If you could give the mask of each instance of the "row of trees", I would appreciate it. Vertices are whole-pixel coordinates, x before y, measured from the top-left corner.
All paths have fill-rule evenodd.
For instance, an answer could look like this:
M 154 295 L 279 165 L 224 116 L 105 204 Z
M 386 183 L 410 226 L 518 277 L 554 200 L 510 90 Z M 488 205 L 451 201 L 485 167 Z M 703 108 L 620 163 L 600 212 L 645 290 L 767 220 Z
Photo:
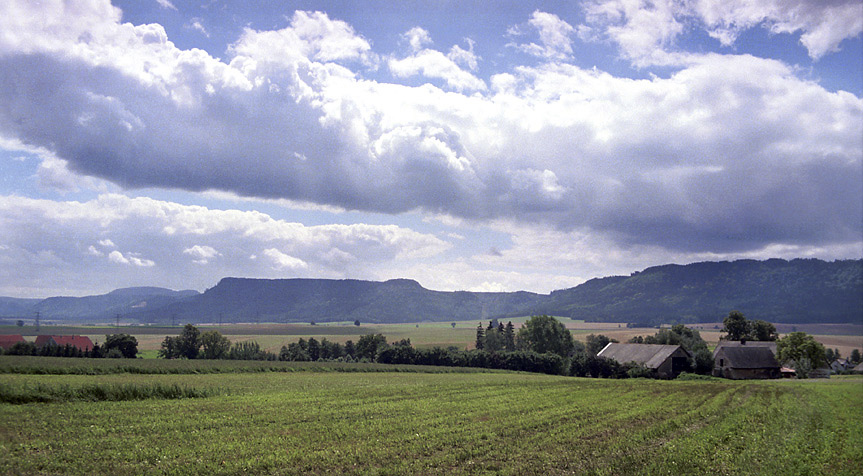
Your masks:
M 840 351 L 836 348 L 832 349 L 827 348 L 825 352 L 827 361 L 830 362 L 834 360 L 842 358 Z M 853 349 L 848 358 L 849 362 L 855 365 L 861 363 L 861 353 L 859 349 Z
M 192 324 L 187 324 L 178 336 L 166 336 L 158 353 L 159 357 L 167 359 L 210 359 L 255 360 L 307 361 L 330 360 L 357 361 L 355 360 L 374 361 L 381 350 L 387 347 L 386 338 L 380 334 L 370 334 L 361 336 L 356 344 L 349 340 L 344 345 L 324 339 L 318 340 L 312 337 L 307 340 L 302 338 L 295 342 L 282 347 L 277 355 L 262 348 L 256 341 L 243 341 L 233 343 L 219 332 L 212 330 L 202 332 Z M 403 340 L 397 344 L 410 346 L 410 340 Z
M 54 345 L 36 346 L 35 342 L 18 342 L 4 352 L 8 355 L 20 355 L 81 358 L 136 358 L 138 351 L 138 343 L 136 337 L 127 334 L 106 335 L 106 342 L 101 346 L 96 342 L 90 350 L 84 350 L 68 344 L 62 346 Z
M 483 329 L 482 322 L 477 326 L 475 348 L 491 352 L 506 351 L 528 351 L 540 354 L 551 353 L 567 358 L 575 349 L 575 345 L 571 335 L 564 325 L 554 318 L 546 315 L 530 317 L 517 333 L 511 321 L 504 325 L 496 320 L 490 321 L 488 326 Z
M 557 320 L 548 316 L 533 316 L 516 334 L 513 325 L 504 326 L 494 323 L 483 330 L 484 337 L 493 336 L 483 342 L 485 348 L 466 351 L 452 347 L 446 348 L 416 349 L 407 338 L 390 344 L 383 334 L 369 334 L 361 336 L 356 343 L 349 340 L 344 345 L 325 339 L 302 339 L 282 347 L 277 355 L 263 350 L 254 342 L 239 342 L 233 344 L 216 330 L 202 332 L 189 323 L 178 336 L 166 336 L 159 354 L 161 358 L 210 359 L 234 359 L 300 361 L 318 361 L 323 360 L 360 361 L 384 363 L 487 368 L 569 375 L 575 370 L 575 375 L 592 375 L 606 377 L 626 377 L 631 375 L 611 361 L 586 354 L 585 345 L 574 342 L 569 331 Z M 577 354 L 584 354 L 584 358 L 572 358 Z M 574 368 L 570 363 L 574 361 L 580 362 Z
M 380 334 L 369 334 L 361 336 L 356 344 L 350 339 L 344 345 L 323 338 L 319 341 L 313 337 L 306 340 L 302 338 L 297 342 L 282 346 L 278 356 L 279 360 L 290 361 L 307 361 L 332 360 L 353 361 L 357 360 L 373 362 L 380 351 L 387 347 L 386 338 Z M 410 345 L 410 339 L 400 341 L 401 345 Z
M 191 324 L 187 324 L 178 336 L 166 336 L 161 345 L 158 356 L 167 359 L 220 359 L 243 360 L 277 360 L 276 355 L 261 348 L 257 342 L 251 341 L 238 342 L 233 344 L 224 336 L 219 331 L 213 330 L 202 332 Z
M 415 349 L 407 338 L 390 345 L 382 334 L 362 335 L 356 343 L 350 340 L 343 344 L 323 339 L 308 338 L 283 346 L 277 355 L 264 350 L 255 342 L 232 343 L 216 330 L 202 332 L 189 323 L 177 337 L 166 337 L 158 354 L 163 358 L 307 361 L 331 360 L 377 362 L 381 363 L 476 367 L 610 378 L 643 377 L 652 376 L 652 371 L 632 363 L 624 364 L 596 356 L 609 342 L 617 342 L 604 335 L 588 335 L 584 344 L 573 339 L 571 333 L 555 317 L 532 316 L 517 332 L 511 322 L 506 325 L 496 321 L 477 327 L 476 349 L 468 351 L 451 348 Z M 713 368 L 712 354 L 698 331 L 679 324 L 668 328 L 659 329 L 655 335 L 633 337 L 629 343 L 680 345 L 692 354 L 689 367 L 694 373 L 709 374 Z M 825 361 L 826 352 L 823 346 L 804 333 L 792 333 L 778 341 L 777 359 L 782 363 L 792 363 L 802 376 Z M 775 339 L 775 326 L 763 321 L 749 321 L 735 310 L 726 317 L 724 338 L 734 337 Z

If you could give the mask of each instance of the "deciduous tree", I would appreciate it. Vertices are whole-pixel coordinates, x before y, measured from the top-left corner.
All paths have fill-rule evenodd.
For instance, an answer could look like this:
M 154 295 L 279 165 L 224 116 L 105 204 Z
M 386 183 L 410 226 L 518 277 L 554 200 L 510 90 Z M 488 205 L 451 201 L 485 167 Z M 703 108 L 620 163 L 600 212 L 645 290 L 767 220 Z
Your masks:
M 106 340 L 103 348 L 107 354 L 108 353 L 115 349 L 125 358 L 136 358 L 138 351 L 138 343 L 136 338 L 128 334 L 114 334 L 112 335 L 106 335 Z
M 792 365 L 796 371 L 798 378 L 806 378 L 811 371 L 826 364 L 826 352 L 824 346 L 816 341 L 812 336 L 802 332 L 792 332 L 777 341 L 777 360 L 781 363 L 788 365 Z
M 312 361 L 317 361 L 320 357 L 320 345 L 318 341 L 314 337 L 310 337 L 308 341 L 307 347 L 307 351 Z
M 751 331 L 751 324 L 741 312 L 737 311 L 731 311 L 723 321 L 723 330 L 726 334 L 722 339 L 734 341 L 738 341 L 749 338 Z
M 186 324 L 186 325 L 178 338 L 177 346 L 179 355 L 188 359 L 195 359 L 199 353 L 201 345 L 201 333 L 196 327 L 191 324 Z
M 201 336 L 202 351 L 202 357 L 205 359 L 222 359 L 227 357 L 231 346 L 231 342 L 219 332 L 215 330 L 205 331 Z
M 160 350 L 158 352 L 158 357 L 166 359 L 175 359 L 180 357 L 179 348 L 178 337 L 166 336 L 162 342 Z M 95 351 L 90 352 L 95 354 Z
M 356 356 L 359 358 L 365 358 L 369 360 L 375 360 L 377 353 L 387 346 L 386 338 L 381 334 L 368 334 L 360 337 L 356 345 Z
M 591 334 L 586 337 L 586 344 L 587 350 L 591 355 L 596 355 L 605 347 L 610 343 L 616 341 L 602 334 L 597 335 Z
M 751 332 L 750 339 L 758 341 L 774 341 L 778 339 L 778 334 L 776 328 L 772 323 L 762 320 L 756 320 L 751 323 Z
M 560 321 L 550 316 L 544 315 L 530 317 L 519 331 L 518 336 L 519 343 L 524 349 L 539 353 L 553 353 L 566 358 L 573 350 L 573 342 L 571 334 Z

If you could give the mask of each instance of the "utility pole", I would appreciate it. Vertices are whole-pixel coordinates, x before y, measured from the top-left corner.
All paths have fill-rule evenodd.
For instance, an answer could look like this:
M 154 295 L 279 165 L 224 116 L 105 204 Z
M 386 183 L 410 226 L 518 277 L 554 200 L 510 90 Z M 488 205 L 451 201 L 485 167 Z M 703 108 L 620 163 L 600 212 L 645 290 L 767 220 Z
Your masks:
M 36 331 L 39 331 L 40 327 L 40 312 L 38 311 L 36 312 L 35 321 L 35 327 Z
M 119 325 L 120 319 L 120 315 L 118 312 L 115 317 L 116 319 L 116 327 L 118 328 L 121 326 Z
M 219 315 L 219 327 L 223 326 L 222 325 L 223 317 L 223 313 L 220 312 Z
M 176 313 L 173 313 L 171 319 L 171 325 L 172 327 L 176 326 Z

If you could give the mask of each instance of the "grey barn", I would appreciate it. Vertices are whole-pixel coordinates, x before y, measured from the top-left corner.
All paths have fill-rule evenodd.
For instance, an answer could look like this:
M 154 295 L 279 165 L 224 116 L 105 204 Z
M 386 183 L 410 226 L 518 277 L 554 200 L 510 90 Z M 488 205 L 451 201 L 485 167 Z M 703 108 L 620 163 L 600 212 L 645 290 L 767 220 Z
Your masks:
M 780 365 L 776 360 L 774 354 L 775 342 L 772 347 L 768 345 L 751 345 L 747 342 L 743 343 L 737 342 L 729 343 L 721 342 L 713 352 L 714 362 L 713 375 L 731 379 L 772 379 L 781 377 Z
M 690 360 L 692 356 L 689 352 L 679 345 L 640 344 L 634 343 L 610 343 L 596 355 L 611 359 L 623 364 L 633 362 L 652 370 L 661 378 L 673 378 L 682 372 L 690 369 Z

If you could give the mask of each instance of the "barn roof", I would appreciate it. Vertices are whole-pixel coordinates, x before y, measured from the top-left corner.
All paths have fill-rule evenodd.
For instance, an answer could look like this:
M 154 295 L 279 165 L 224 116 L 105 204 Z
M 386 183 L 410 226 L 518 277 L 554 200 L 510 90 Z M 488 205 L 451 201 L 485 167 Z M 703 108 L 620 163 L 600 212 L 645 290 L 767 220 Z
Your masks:
M 722 354 L 722 357 L 728 361 L 727 367 L 743 369 L 768 368 L 779 368 L 780 366 L 776 360 L 773 353 L 768 347 L 760 346 L 727 346 L 720 344 L 715 351 L 715 355 Z
M 0 347 L 5 349 L 10 347 L 16 343 L 21 342 L 25 342 L 25 339 L 20 335 L 0 335 Z
M 36 346 L 40 348 L 49 343 L 54 336 L 48 335 L 38 335 L 36 338 L 35 342 Z
M 84 351 L 91 350 L 94 345 L 89 337 L 76 335 L 67 336 L 49 335 L 41 335 L 37 337 L 36 344 L 40 347 L 49 344 L 54 344 L 62 347 L 68 344 L 73 347 L 76 347 Z
M 721 340 L 714 351 L 714 357 L 721 346 L 726 348 L 733 347 L 759 347 L 768 348 L 775 356 L 777 352 L 777 343 L 774 341 L 733 341 Z
M 625 343 L 610 343 L 597 354 L 600 357 L 610 358 L 621 363 L 633 362 L 643 365 L 648 368 L 655 369 L 657 368 L 679 349 L 689 353 L 679 345 L 672 345 Z

